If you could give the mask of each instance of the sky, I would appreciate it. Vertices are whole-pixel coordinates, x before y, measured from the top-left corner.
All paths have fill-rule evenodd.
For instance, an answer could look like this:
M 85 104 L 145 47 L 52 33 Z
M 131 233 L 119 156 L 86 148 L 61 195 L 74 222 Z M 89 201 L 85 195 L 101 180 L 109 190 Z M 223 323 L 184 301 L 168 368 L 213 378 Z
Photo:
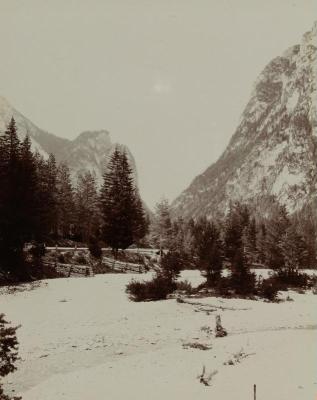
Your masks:
M 141 196 L 151 208 L 164 196 L 171 201 L 181 193 L 197 175 L 201 173 L 221 155 L 236 128 L 257 76 L 271 59 L 282 54 L 287 48 L 300 42 L 302 35 L 311 28 L 317 17 L 316 0 L 69 0 L 0 0 L 0 94 L 39 127 L 57 135 L 71 139 L 86 130 L 106 129 L 110 132 L 112 141 L 126 144 L 136 158 Z

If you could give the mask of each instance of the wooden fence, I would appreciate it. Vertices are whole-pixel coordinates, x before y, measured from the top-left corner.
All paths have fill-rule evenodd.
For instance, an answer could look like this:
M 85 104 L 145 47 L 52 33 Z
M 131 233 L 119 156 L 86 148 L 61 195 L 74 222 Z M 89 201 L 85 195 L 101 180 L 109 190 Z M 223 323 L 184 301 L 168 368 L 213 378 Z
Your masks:
M 84 276 L 89 277 L 94 276 L 94 273 L 91 266 L 89 265 L 83 265 L 67 264 L 56 262 L 57 263 L 50 262 L 48 262 L 44 264 L 54 269 L 57 273 L 66 277 L 82 277 Z
M 129 272 L 142 273 L 147 271 L 146 267 L 142 264 L 138 264 L 120 261 L 105 257 L 103 257 L 102 260 L 102 264 L 107 267 L 115 271 L 120 272 Z

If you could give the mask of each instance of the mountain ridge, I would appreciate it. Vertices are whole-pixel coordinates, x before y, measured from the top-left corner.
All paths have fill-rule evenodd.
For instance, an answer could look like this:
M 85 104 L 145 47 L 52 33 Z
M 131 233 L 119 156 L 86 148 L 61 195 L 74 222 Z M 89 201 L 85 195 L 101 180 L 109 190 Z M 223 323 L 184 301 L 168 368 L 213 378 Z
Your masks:
M 6 128 L 12 117 L 15 119 L 18 135 L 22 139 L 28 134 L 30 138 L 32 150 L 36 151 L 46 159 L 50 153 L 54 154 L 58 162 L 65 162 L 69 167 L 73 184 L 76 185 L 78 175 L 87 171 L 89 171 L 94 174 L 98 185 L 100 186 L 103 180 L 102 175 L 106 168 L 107 162 L 116 146 L 118 146 L 125 150 L 131 165 L 135 182 L 138 187 L 138 180 L 135 159 L 126 145 L 111 142 L 110 133 L 106 130 L 83 131 L 77 137 L 72 140 L 66 139 L 45 131 L 40 128 L 12 106 L 5 98 L 0 96 L 0 134 L 5 132 Z
M 201 174 L 195 177 L 191 184 L 172 203 L 172 211 L 175 216 L 191 217 L 196 218 L 205 215 L 210 218 L 226 213 L 230 201 L 260 201 L 261 197 L 275 196 L 279 201 L 285 204 L 290 212 L 295 212 L 316 196 L 317 188 L 316 178 L 317 130 L 316 93 L 317 71 L 316 63 L 317 43 L 317 23 L 315 23 L 312 30 L 304 34 L 301 44 L 293 46 L 267 64 L 256 80 L 249 100 L 242 114 L 237 128 L 225 150 L 216 162 L 211 165 Z

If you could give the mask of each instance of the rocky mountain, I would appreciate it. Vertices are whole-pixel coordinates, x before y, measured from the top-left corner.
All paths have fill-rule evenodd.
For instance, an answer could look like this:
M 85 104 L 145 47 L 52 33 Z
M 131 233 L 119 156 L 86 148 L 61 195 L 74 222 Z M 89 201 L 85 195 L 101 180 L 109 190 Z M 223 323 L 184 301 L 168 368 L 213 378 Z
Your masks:
M 78 174 L 88 171 L 92 172 L 96 177 L 97 181 L 101 186 L 102 180 L 102 175 L 111 156 L 115 148 L 118 144 L 112 143 L 109 132 L 105 130 L 98 131 L 87 131 L 83 132 L 76 138 L 68 143 L 62 150 L 57 153 L 56 157 L 58 161 L 66 162 L 70 168 L 73 179 L 75 183 Z M 137 176 L 135 160 L 127 147 L 123 145 L 118 145 L 125 150 L 133 170 L 135 182 L 137 183 Z
M 71 141 L 59 137 L 49 133 L 39 128 L 28 119 L 22 115 L 22 114 L 9 104 L 9 102 L 4 98 L 0 96 L 0 135 L 5 131 L 7 126 L 10 121 L 11 117 L 14 117 L 16 124 L 18 133 L 20 138 L 24 138 L 26 134 L 29 134 L 31 141 L 33 151 L 38 151 L 43 157 L 47 158 L 49 153 L 57 154 Z
M 7 100 L 0 96 L 0 134 L 4 132 L 12 116 L 14 117 L 20 138 L 24 138 L 27 133 L 31 139 L 32 149 L 39 152 L 46 159 L 50 153 L 54 154 L 58 162 L 66 162 L 70 168 L 73 182 L 75 185 L 78 174 L 88 170 L 95 174 L 98 183 L 101 184 L 102 180 L 102 175 L 106 167 L 107 161 L 114 150 L 117 144 L 111 142 L 110 135 L 107 131 L 103 130 L 99 131 L 88 131 L 81 133 L 78 137 L 73 140 L 65 139 L 44 131 L 39 128 L 9 104 Z M 127 147 L 123 145 L 119 146 L 125 148 L 133 170 L 136 183 L 137 181 L 137 176 L 135 160 Z
M 256 81 L 249 101 L 243 113 L 238 127 L 222 156 L 203 173 L 195 178 L 191 184 L 172 204 L 173 214 L 196 218 L 202 215 L 210 217 L 225 213 L 230 200 L 254 202 L 261 206 L 269 198 L 276 197 L 280 202 L 285 204 L 290 212 L 297 211 L 317 198 L 317 59 L 317 22 L 312 30 L 303 36 L 301 44 L 291 47 L 280 56 L 272 60 L 264 69 Z

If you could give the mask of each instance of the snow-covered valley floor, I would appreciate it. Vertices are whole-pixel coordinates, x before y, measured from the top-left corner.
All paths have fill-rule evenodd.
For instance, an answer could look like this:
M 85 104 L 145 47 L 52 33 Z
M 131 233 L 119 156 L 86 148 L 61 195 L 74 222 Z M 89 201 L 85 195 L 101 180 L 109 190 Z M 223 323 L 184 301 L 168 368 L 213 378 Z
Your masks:
M 292 292 L 287 293 L 294 300 L 277 303 L 267 303 L 260 301 L 214 298 L 188 299 L 196 304 L 179 303 L 174 299 L 158 302 L 136 303 L 129 301 L 124 291 L 126 283 L 132 278 L 141 279 L 147 276 L 127 274 L 109 274 L 86 278 L 68 278 L 44 281 L 38 288 L 8 294 L 4 288 L 0 292 L 0 309 L 12 323 L 23 325 L 18 331 L 21 360 L 15 373 L 8 376 L 5 387 L 9 394 L 13 390 L 23 396 L 23 400 L 97 400 L 101 399 L 118 400 L 195 399 L 244 400 L 253 399 L 253 384 L 257 384 L 257 400 L 293 400 L 316 399 L 317 391 L 317 296 L 310 292 L 303 294 Z M 228 337 L 214 338 L 215 314 L 220 314 L 224 328 L 228 330 Z M 204 364 L 206 369 L 206 376 L 214 372 L 209 386 L 202 385 L 197 378 L 203 369 Z M 197 284 L 201 281 L 198 271 L 184 271 L 184 277 Z M 194 348 L 197 344 L 208 346 L 209 350 Z

